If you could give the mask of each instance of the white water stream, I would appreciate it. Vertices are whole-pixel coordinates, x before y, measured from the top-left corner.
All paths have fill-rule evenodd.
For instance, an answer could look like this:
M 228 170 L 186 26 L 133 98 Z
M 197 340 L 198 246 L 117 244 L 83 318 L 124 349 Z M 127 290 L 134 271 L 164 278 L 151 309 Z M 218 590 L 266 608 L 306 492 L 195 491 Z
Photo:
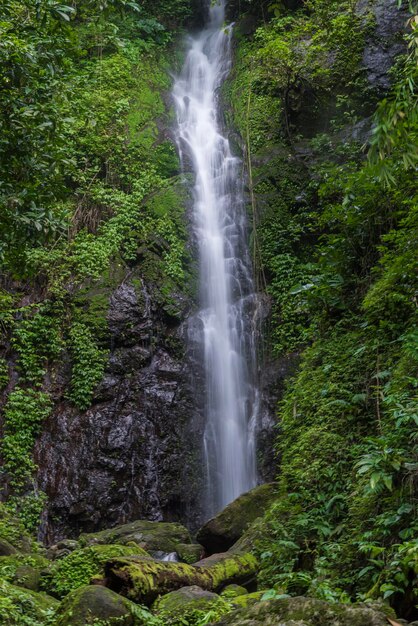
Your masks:
M 209 8 L 209 24 L 198 36 L 191 38 L 183 70 L 175 82 L 173 93 L 176 107 L 178 142 L 181 156 L 191 158 L 195 175 L 194 204 L 194 226 L 200 254 L 200 277 L 201 309 L 199 314 L 206 383 L 204 451 L 207 476 L 207 513 L 213 514 L 256 484 L 255 433 L 259 400 L 255 380 L 255 354 L 253 324 L 254 299 L 251 266 L 247 248 L 247 233 L 242 188 L 241 161 L 231 154 L 228 140 L 221 134 L 217 91 L 229 71 L 231 58 L 230 45 L 232 27 L 224 27 L 225 0 L 221 0 Z

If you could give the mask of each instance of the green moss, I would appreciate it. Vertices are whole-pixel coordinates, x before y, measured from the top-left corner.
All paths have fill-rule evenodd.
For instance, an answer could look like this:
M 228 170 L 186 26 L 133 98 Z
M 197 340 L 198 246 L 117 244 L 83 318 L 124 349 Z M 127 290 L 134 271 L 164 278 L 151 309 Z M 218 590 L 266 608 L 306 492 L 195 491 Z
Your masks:
M 39 582 L 40 572 L 46 568 L 49 564 L 48 560 L 44 557 L 38 554 L 15 554 L 13 555 L 0 557 L 0 578 L 14 584 L 34 590 L 38 590 Z
M 145 520 L 138 520 L 133 522 L 95 533 L 85 533 L 80 536 L 79 540 L 81 545 L 108 544 L 116 543 L 125 545 L 131 542 L 133 542 L 150 551 L 175 552 L 178 544 L 191 544 L 191 539 L 189 531 L 182 525 L 177 523 L 163 522 L 156 522 Z
M 144 555 L 144 551 L 135 544 L 131 543 L 130 545 L 97 545 L 75 550 L 67 556 L 53 563 L 45 574 L 42 581 L 43 588 L 54 595 L 61 597 L 67 594 L 71 591 L 89 583 L 94 576 L 102 574 L 104 565 L 108 560 L 117 556 Z
M 33 592 L 13 585 L 4 580 L 0 580 L 0 613 L 2 616 L 4 626 L 14 626 L 22 624 L 29 626 L 44 626 L 52 621 L 53 616 L 58 603 L 55 599 L 48 596 L 46 594 Z
M 162 562 L 136 557 L 114 558 L 107 562 L 105 568 L 105 575 L 111 587 L 123 585 L 124 592 L 128 598 L 136 602 L 151 603 L 160 595 L 165 594 L 182 587 L 196 585 L 206 590 L 215 591 L 220 589 L 229 583 L 238 582 L 252 578 L 257 570 L 258 564 L 257 559 L 251 554 L 233 555 L 227 557 L 220 555 L 210 557 L 197 563 L 193 566 L 184 563 Z
M 136 606 L 121 596 L 101 586 L 84 586 L 68 594 L 57 610 L 55 626 L 85 626 L 89 624 L 96 624 L 102 626 L 152 626 L 154 622 L 151 614 L 141 608 Z

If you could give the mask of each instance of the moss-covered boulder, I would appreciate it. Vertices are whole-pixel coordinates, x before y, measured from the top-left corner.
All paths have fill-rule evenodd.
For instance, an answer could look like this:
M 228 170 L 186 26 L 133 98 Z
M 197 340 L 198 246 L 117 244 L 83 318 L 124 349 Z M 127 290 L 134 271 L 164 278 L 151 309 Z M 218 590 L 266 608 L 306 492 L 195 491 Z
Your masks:
M 49 564 L 48 560 L 40 554 L 24 554 L 16 552 L 8 556 L 0 556 L 0 578 L 16 585 L 22 587 L 35 591 L 39 591 L 41 574 Z
M 177 544 L 176 551 L 181 561 L 191 564 L 198 562 L 202 558 L 204 550 L 200 544 L 193 543 L 191 544 Z
M 388 626 L 388 621 L 384 614 L 367 607 L 346 605 L 332 604 L 312 598 L 300 597 L 282 599 L 259 602 L 251 606 L 234 611 L 216 622 L 217 626 L 333 626 Z
M 176 625 L 176 618 L 179 624 L 184 624 L 184 620 L 187 621 L 194 619 L 201 613 L 202 617 L 210 611 L 216 611 L 216 615 L 221 615 L 230 611 L 230 605 L 222 598 L 217 594 L 203 589 L 197 586 L 188 586 L 172 592 L 161 597 L 153 605 L 152 610 L 164 623 L 168 622 L 172 625 Z
M 246 493 L 240 496 L 226 507 L 226 508 L 213 518 L 208 521 L 197 533 L 197 541 L 203 545 L 209 554 L 227 551 L 242 536 L 245 531 L 257 518 L 261 516 L 271 503 L 275 496 L 275 489 L 276 485 L 273 483 L 268 483 L 257 487 Z
M 258 561 L 252 554 L 240 555 L 227 554 L 216 555 L 192 565 L 180 563 L 155 561 L 149 558 L 131 556 L 111 559 L 105 565 L 105 580 L 108 587 L 136 602 L 146 604 L 150 604 L 159 596 L 183 587 L 195 585 L 210 591 L 218 591 L 228 584 L 246 582 L 255 576 L 258 568 Z
M 43 589 L 58 597 L 62 597 L 74 590 L 89 583 L 94 576 L 103 576 L 103 568 L 106 561 L 115 557 L 126 557 L 134 555 L 141 556 L 149 556 L 146 552 L 136 544 L 126 545 L 93 545 L 73 551 L 62 559 L 57 560 L 52 563 L 47 571 L 43 574 L 41 583 Z
M 114 624 L 118 626 L 139 626 L 146 623 L 146 614 L 142 620 L 136 606 L 126 599 L 104 587 L 91 585 L 93 586 L 84 586 L 70 593 L 62 602 L 57 612 L 54 626 L 86 626 L 87 624 L 104 623 L 108 626 Z
M 44 593 L 37 593 L 11 584 L 4 580 L 0 580 L 0 623 L 4 626 L 16 626 L 16 624 L 31 624 L 31 626 L 43 626 L 53 614 L 58 605 L 58 601 Z
M 234 608 L 242 608 L 252 606 L 259 602 L 262 598 L 265 591 L 257 591 L 251 593 L 243 594 L 235 597 L 230 600 L 231 603 Z
M 222 590 L 220 595 L 225 598 L 233 598 L 248 594 L 248 592 L 246 588 L 242 586 L 235 584 L 231 584 L 229 585 L 228 585 Z
M 86 546 L 97 544 L 126 544 L 130 542 L 135 542 L 147 551 L 161 551 L 167 553 L 176 552 L 178 544 L 191 544 L 191 537 L 189 531 L 182 524 L 163 522 L 156 522 L 144 520 L 137 520 L 137 521 L 119 526 L 108 530 L 101 531 L 96 533 L 82 534 L 79 539 L 81 545 Z

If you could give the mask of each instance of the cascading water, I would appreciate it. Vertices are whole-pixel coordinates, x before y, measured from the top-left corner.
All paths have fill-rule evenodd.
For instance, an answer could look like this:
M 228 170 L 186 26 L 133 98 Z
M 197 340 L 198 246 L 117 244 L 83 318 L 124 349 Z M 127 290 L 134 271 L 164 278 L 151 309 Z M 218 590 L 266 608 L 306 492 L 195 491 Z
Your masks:
M 194 226 L 200 254 L 200 274 L 201 308 L 199 315 L 206 382 L 204 451 L 207 475 L 207 513 L 213 514 L 256 484 L 255 443 L 255 430 L 258 408 L 258 392 L 255 383 L 255 352 L 253 327 L 254 295 L 250 261 L 246 244 L 247 234 L 239 160 L 231 154 L 229 143 L 219 130 L 217 91 L 230 67 L 231 27 L 224 27 L 225 1 L 221 0 L 209 8 L 209 24 L 196 38 L 191 38 L 184 67 L 174 86 L 173 93 L 176 106 L 178 126 L 178 143 L 181 156 L 186 154 L 191 158 L 196 179 L 194 191 Z

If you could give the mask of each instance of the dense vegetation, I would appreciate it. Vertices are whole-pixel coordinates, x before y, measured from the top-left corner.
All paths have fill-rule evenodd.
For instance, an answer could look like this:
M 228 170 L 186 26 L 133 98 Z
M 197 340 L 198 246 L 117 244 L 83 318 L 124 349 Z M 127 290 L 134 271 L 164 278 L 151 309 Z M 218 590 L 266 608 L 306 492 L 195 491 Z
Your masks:
M 243 1 L 235 33 L 235 66 L 223 90 L 228 120 L 241 135 L 248 180 L 253 255 L 258 285 L 269 294 L 273 313 L 265 330 L 264 353 L 299 364 L 278 407 L 277 448 L 280 496 L 255 529 L 255 547 L 261 563 L 259 586 L 272 589 L 269 597 L 306 594 L 333 602 L 385 599 L 403 616 L 416 619 L 418 556 L 417 492 L 418 472 L 417 433 L 418 344 L 416 251 L 418 247 L 416 168 L 418 133 L 418 20 L 414 1 L 403 3 L 411 10 L 405 37 L 405 53 L 395 59 L 388 93 L 367 81 L 362 52 L 373 32 L 375 15 L 351 0 L 314 0 L 266 3 Z M 65 6 L 51 0 L 4 0 L 0 9 L 0 259 L 2 269 L 0 287 L 0 387 L 4 394 L 1 452 L 3 489 L 0 527 L 8 525 L 6 540 L 32 542 L 27 532 L 37 531 L 46 496 L 36 486 L 32 451 L 43 422 L 62 398 L 82 411 L 90 407 L 95 387 L 102 378 L 108 350 L 106 322 L 109 292 L 122 273 L 137 265 L 159 285 L 158 297 L 170 313 L 173 309 L 172 290 L 192 290 L 184 212 L 185 196 L 174 146 L 160 130 L 170 117 L 164 98 L 179 48 L 177 38 L 196 10 L 185 0 L 130 2 L 123 0 L 81 0 Z M 21 560 L 0 566 L 0 612 L 9 611 L 10 623 L 37 626 L 53 620 L 54 607 L 30 611 L 30 594 L 10 586 Z M 76 580 L 87 581 L 102 557 L 89 551 L 63 562 L 50 588 L 60 597 L 78 585 L 66 578 L 66 568 L 74 567 Z M 70 386 L 53 393 L 55 366 L 64 361 L 70 370 Z M 36 545 L 24 564 L 45 563 Z M 157 619 L 138 610 L 138 623 L 160 624 Z M 198 614 L 189 623 L 206 623 L 218 615 Z
M 35 468 L 30 454 L 41 425 L 52 409 L 51 390 L 54 380 L 55 365 L 67 360 L 71 368 L 71 383 L 61 393 L 81 410 L 89 407 L 94 389 L 102 377 L 108 347 L 105 318 L 111 286 L 140 259 L 143 271 L 158 279 L 161 299 L 170 309 L 172 288 L 183 283 L 187 264 L 183 185 L 179 185 L 179 164 L 173 143 L 162 136 L 157 124 L 168 116 L 163 97 L 170 84 L 168 58 L 173 56 L 172 40 L 190 14 L 190 6 L 181 0 L 154 4 L 119 1 L 102 3 L 88 0 L 71 7 L 46 0 L 41 2 L 11 0 L 2 4 L 1 31 L 1 175 L 0 253 L 3 272 L 0 295 L 0 317 L 3 334 L 3 356 L 0 361 L 1 387 L 9 391 L 4 408 L 2 451 L 5 492 L 9 507 L 17 510 L 29 528 L 36 529 L 45 498 L 31 483 Z M 16 378 L 9 380 L 11 361 Z
M 251 39 L 239 37 L 236 67 L 226 91 L 234 104 L 233 117 L 245 141 L 254 223 L 254 247 L 260 284 L 264 284 L 272 299 L 273 315 L 266 341 L 278 358 L 299 353 L 299 371 L 289 383 L 278 412 L 277 452 L 280 456 L 280 497 L 260 526 L 258 547 L 262 563 L 260 582 L 274 586 L 278 593 L 307 594 L 333 601 L 384 597 L 406 615 L 415 615 L 417 561 L 417 404 L 418 362 L 416 253 L 418 241 L 416 172 L 418 119 L 417 112 L 417 17 L 410 16 L 406 37 L 408 48 L 392 69 L 392 87 L 386 98 L 369 84 L 361 63 L 365 41 L 374 28 L 373 14 L 359 14 L 356 3 L 313 0 L 297 11 L 287 11 L 278 3 L 273 20 L 257 29 Z

